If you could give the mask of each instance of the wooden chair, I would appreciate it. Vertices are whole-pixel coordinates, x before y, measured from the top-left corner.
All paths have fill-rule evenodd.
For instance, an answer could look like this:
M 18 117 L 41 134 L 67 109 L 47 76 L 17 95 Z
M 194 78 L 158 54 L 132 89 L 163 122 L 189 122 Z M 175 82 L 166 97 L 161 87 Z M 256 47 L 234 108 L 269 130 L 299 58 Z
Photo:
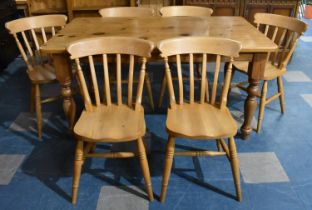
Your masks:
M 307 29 L 307 24 L 295 18 L 278 15 L 274 14 L 262 13 L 256 13 L 254 22 L 256 23 L 258 30 L 264 29 L 263 32 L 269 38 L 276 43 L 279 47 L 278 51 L 275 52 L 268 55 L 267 60 L 264 76 L 264 80 L 261 93 L 257 96 L 260 98 L 260 104 L 257 127 L 257 132 L 260 132 L 264 114 L 264 110 L 265 106 L 274 100 L 278 98 L 280 99 L 281 112 L 284 113 L 284 91 L 282 77 L 286 72 L 286 67 L 295 49 L 297 42 L 299 38 Z M 272 80 L 277 80 L 278 92 L 274 95 L 268 98 L 267 97 L 268 81 Z M 233 70 L 237 70 L 243 73 L 248 74 L 248 62 L 234 62 L 234 66 Z M 234 85 L 246 91 L 244 82 L 237 85 Z
M 154 16 L 154 11 L 152 8 L 136 7 L 114 7 L 112 8 L 104 8 L 99 10 L 100 15 L 103 17 L 139 17 L 150 16 Z
M 70 54 L 72 59 L 76 61 L 78 79 L 84 100 L 85 108 L 74 128 L 74 133 L 78 138 L 76 150 L 74 173 L 72 192 L 72 202 L 76 203 L 81 170 L 84 160 L 89 157 L 116 158 L 128 158 L 138 155 L 143 172 L 148 196 L 152 202 L 153 196 L 149 170 L 143 139 L 146 129 L 144 117 L 144 110 L 141 103 L 147 57 L 150 57 L 153 46 L 151 42 L 139 39 L 118 37 L 97 37 L 78 41 L 70 45 L 67 50 Z M 137 140 L 138 152 L 117 152 L 95 153 L 95 149 L 96 143 L 104 142 L 117 143 Z M 117 77 L 116 88 L 117 102 L 113 103 L 111 90 L 108 60 L 109 55 L 116 57 L 116 73 Z M 93 59 L 95 55 L 101 55 L 103 62 L 103 68 L 104 82 L 102 90 L 100 90 Z M 127 58 L 129 63 L 127 90 L 128 97 L 126 102 L 123 101 L 122 88 L 122 73 L 126 73 L 125 69 L 122 70 L 122 60 Z M 94 88 L 89 91 L 84 75 L 80 62 L 84 58 L 88 59 L 89 66 L 92 82 Z M 135 102 L 133 100 L 135 63 L 137 59 L 141 61 L 141 67 L 139 73 L 139 80 L 136 93 Z
M 99 11 L 99 12 L 102 17 L 143 17 L 154 16 L 154 10 L 151 8 L 131 7 L 114 7 L 112 8 L 104 8 L 100 10 Z M 150 106 L 153 111 L 154 109 L 154 102 L 153 98 L 152 89 L 150 78 L 148 72 L 146 72 L 145 79 L 145 83 L 147 91 Z M 133 81 L 137 83 L 139 81 Z M 126 82 L 128 81 L 124 81 L 122 82 Z
M 231 164 L 236 190 L 237 199 L 241 201 L 241 196 L 239 166 L 234 138 L 237 132 L 237 125 L 230 112 L 227 106 L 227 96 L 231 78 L 233 57 L 237 57 L 241 48 L 241 44 L 232 40 L 223 38 L 201 37 L 183 37 L 161 41 L 158 47 L 165 62 L 167 85 L 169 90 L 170 102 L 170 107 L 168 110 L 166 126 L 168 137 L 165 162 L 160 200 L 164 202 L 172 165 L 174 155 L 181 156 L 215 156 L 226 155 Z M 201 139 L 216 140 L 219 151 L 207 151 L 200 149 L 197 151 L 191 151 L 175 152 L 175 138 Z M 218 81 L 221 60 L 225 58 L 230 60 L 226 73 L 220 97 L 217 93 Z M 216 61 L 212 85 L 211 88 L 211 93 L 207 101 L 206 87 L 208 86 L 207 81 L 207 59 Z M 194 72 L 194 57 L 201 56 L 202 73 L 198 92 L 195 91 Z M 182 71 L 181 64 L 182 56 L 187 56 L 189 60 L 189 86 L 187 87 L 182 78 Z M 178 84 L 177 83 L 178 101 L 176 98 L 175 88 L 172 78 L 172 71 L 169 66 L 169 61 L 170 57 L 175 57 L 177 66 Z M 228 138 L 229 148 L 225 142 L 224 138 Z M 194 99 L 197 94 L 199 100 Z M 189 95 L 186 94 L 189 88 Z
M 32 112 L 35 106 L 37 121 L 38 136 L 40 140 L 42 137 L 42 120 L 41 103 L 51 102 L 59 97 L 48 98 L 44 100 L 41 99 L 40 88 L 41 85 L 57 82 L 55 72 L 53 67 L 51 64 L 51 58 L 47 55 L 43 55 L 40 51 L 40 46 L 48 41 L 48 36 L 46 31 L 50 32 L 53 37 L 56 33 L 56 31 L 64 27 L 68 18 L 64 15 L 44 15 L 42 16 L 37 16 L 18 19 L 10 22 L 6 23 L 6 27 L 9 31 L 14 37 L 19 50 L 27 66 L 27 70 L 28 76 L 31 82 L 31 110 Z M 40 37 L 38 33 L 40 31 L 41 35 Z
M 196 17 L 205 16 L 210 16 L 213 12 L 212 8 L 193 6 L 168 6 L 166 7 L 162 7 L 160 10 L 161 15 L 165 17 L 182 16 L 192 16 Z M 162 81 L 159 98 L 158 104 L 158 108 L 162 107 L 163 101 L 163 100 L 166 88 L 166 77 L 164 76 Z M 200 65 L 198 65 L 196 69 L 197 77 L 196 79 L 200 79 L 201 72 Z M 178 78 L 173 78 L 174 81 Z M 183 80 L 185 79 L 187 78 L 183 78 Z
M 191 6 L 165 6 L 167 7 L 162 7 L 160 10 L 161 15 L 165 17 L 180 16 L 211 16 L 213 12 L 213 10 L 212 9 L 207 7 Z

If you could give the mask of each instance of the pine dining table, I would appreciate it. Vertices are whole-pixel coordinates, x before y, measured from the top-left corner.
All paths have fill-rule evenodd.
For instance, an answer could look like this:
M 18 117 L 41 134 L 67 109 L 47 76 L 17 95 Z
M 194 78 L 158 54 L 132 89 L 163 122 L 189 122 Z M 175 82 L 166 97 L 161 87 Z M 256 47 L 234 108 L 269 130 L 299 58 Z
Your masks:
M 236 40 L 242 42 L 242 48 L 240 56 L 237 60 L 249 61 L 248 74 L 248 83 L 247 91 L 248 95 L 244 104 L 244 121 L 241 127 L 241 131 L 243 139 L 247 139 L 252 131 L 251 122 L 257 107 L 257 96 L 259 93 L 259 84 L 264 76 L 265 65 L 268 53 L 278 50 L 278 46 L 260 32 L 244 18 L 235 16 L 201 17 L 156 17 L 114 18 L 88 17 L 83 17 L 74 19 L 69 23 L 55 36 L 42 46 L 41 50 L 45 53 L 51 54 L 53 58 L 53 64 L 55 68 L 57 78 L 61 86 L 61 93 L 63 97 L 63 105 L 64 111 L 69 123 L 69 128 L 72 129 L 74 125 L 76 117 L 76 105 L 73 98 L 71 62 L 65 48 L 72 42 L 84 38 L 102 36 L 121 36 L 134 37 L 149 40 L 157 44 L 160 40 L 182 36 L 200 36 L 223 37 Z M 157 52 L 153 59 L 157 59 Z

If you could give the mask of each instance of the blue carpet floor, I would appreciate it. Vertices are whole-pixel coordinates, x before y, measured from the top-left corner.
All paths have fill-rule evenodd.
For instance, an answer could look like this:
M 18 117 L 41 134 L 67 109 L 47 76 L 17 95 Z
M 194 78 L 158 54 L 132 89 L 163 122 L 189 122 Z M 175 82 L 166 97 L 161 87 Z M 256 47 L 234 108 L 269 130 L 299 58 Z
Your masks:
M 75 140 L 68 132 L 61 101 L 43 106 L 44 118 L 43 141 L 38 141 L 36 132 L 35 115 L 29 112 L 30 84 L 26 74 L 26 67 L 20 57 L 11 63 L 0 76 L 0 209 L 6 210 L 15 209 L 27 210 L 44 209 L 94 209 L 103 210 L 114 209 L 119 210 L 128 209 L 132 210 L 147 209 L 155 210 L 166 209 L 170 210 L 177 209 L 198 210 L 202 209 L 243 210 L 307 210 L 312 209 L 312 141 L 311 137 L 312 123 L 312 67 L 310 62 L 312 50 L 312 27 L 298 45 L 284 79 L 286 103 L 286 113 L 282 115 L 279 110 L 279 102 L 275 101 L 266 107 L 262 130 L 261 134 L 252 133 L 248 141 L 243 141 L 238 134 L 236 139 L 240 162 L 241 180 L 243 201 L 239 203 L 234 198 L 235 192 L 229 163 L 225 157 L 204 158 L 176 157 L 168 188 L 166 203 L 162 204 L 157 200 L 159 198 L 164 160 L 164 152 L 167 139 L 165 128 L 165 109 L 153 113 L 149 111 L 146 97 L 143 102 L 146 109 L 146 120 L 148 131 L 146 137 L 150 149 L 149 163 L 156 200 L 150 203 L 146 197 L 141 170 L 137 159 L 92 159 L 85 163 L 80 183 L 77 205 L 72 205 L 70 201 Z M 245 94 L 233 89 L 229 98 L 229 106 L 238 123 L 242 122 L 243 105 Z M 190 147 L 215 148 L 214 142 L 178 139 L 176 148 L 182 150 Z M 156 72 L 162 71 L 163 65 L 150 65 L 155 93 L 159 91 L 159 82 L 162 75 Z M 43 94 L 58 93 L 58 86 L 44 87 Z M 272 81 L 269 85 L 269 93 L 276 91 L 276 83 Z M 244 79 L 244 75 L 236 74 L 233 82 Z M 110 150 L 109 145 L 99 145 L 99 150 Z M 77 104 L 80 104 L 78 111 L 82 110 L 80 98 L 76 96 Z M 156 94 L 155 101 L 159 98 Z M 307 21 L 311 25 L 312 21 Z

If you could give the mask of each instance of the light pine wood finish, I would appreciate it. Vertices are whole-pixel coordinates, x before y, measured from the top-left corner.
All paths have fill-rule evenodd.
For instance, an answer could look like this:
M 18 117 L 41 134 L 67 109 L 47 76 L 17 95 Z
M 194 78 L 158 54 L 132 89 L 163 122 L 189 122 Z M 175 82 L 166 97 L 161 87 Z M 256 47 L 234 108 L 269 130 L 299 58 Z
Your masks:
M 138 156 L 140 161 L 146 185 L 147 194 L 150 201 L 153 201 L 153 195 L 148 164 L 144 145 L 142 139 L 145 134 L 146 127 L 144 117 L 144 110 L 141 104 L 147 58 L 151 56 L 151 52 L 153 48 L 153 43 L 145 40 L 123 37 L 99 37 L 80 40 L 73 43 L 67 48 L 72 60 L 76 62 L 78 79 L 85 104 L 85 108 L 74 128 L 74 132 L 78 139 L 76 153 L 74 174 L 72 192 L 72 203 L 76 203 L 81 169 L 84 160 L 88 157 L 123 158 Z M 95 143 L 106 142 L 114 143 L 126 141 L 137 141 L 138 147 L 138 152 L 119 152 L 95 153 Z M 114 101 L 113 87 L 110 83 L 110 74 L 108 60 L 109 55 L 116 58 L 116 67 L 114 70 L 116 73 L 116 100 Z M 94 56 L 102 56 L 104 82 L 101 88 L 98 73 L 95 69 L 95 65 Z M 84 75 L 87 74 L 80 63 L 81 59 L 87 59 L 89 66 L 88 71 L 90 71 L 92 87 L 88 89 L 87 82 Z M 135 65 L 135 60 L 139 59 L 140 67 L 137 86 L 134 89 Z M 128 71 L 128 90 L 124 90 L 122 83 L 122 75 Z M 122 63 L 123 59 L 128 59 L 128 69 L 122 69 Z M 127 93 L 127 100 L 123 100 L 123 93 Z
M 161 15 L 165 17 L 182 16 L 207 16 L 211 16 L 213 12 L 213 10 L 209 8 L 205 7 L 191 6 L 168 6 L 166 7 L 162 7 L 160 10 Z
M 154 15 L 154 11 L 152 8 L 130 7 L 114 7 L 112 8 L 104 8 L 99 10 L 100 15 L 103 17 L 139 17 L 152 16 Z
M 157 43 L 162 40 L 182 36 L 203 36 L 220 37 L 233 39 L 242 43 L 242 53 L 260 53 L 271 52 L 277 49 L 277 46 L 260 32 L 258 31 L 242 17 L 158 17 L 153 17 L 114 18 L 76 18 L 65 27 L 57 36 L 52 38 L 45 46 L 41 46 L 43 51 L 54 53 L 65 53 L 67 44 L 69 43 L 82 38 L 105 36 L 125 36 L 145 39 Z M 80 30 L 83 25 L 84 30 Z
M 297 19 L 289 17 L 272 14 L 262 13 L 257 13 L 255 16 L 255 22 L 258 30 L 262 30 L 265 36 L 267 36 L 278 45 L 278 50 L 267 55 L 267 61 L 265 65 L 265 69 L 261 94 L 257 94 L 260 99 L 260 106 L 259 110 L 257 127 L 256 129 L 258 133 L 260 132 L 264 114 L 265 105 L 270 103 L 275 99 L 279 98 L 280 102 L 281 112 L 284 113 L 284 90 L 283 86 L 282 77 L 286 72 L 286 67 L 294 51 L 297 44 L 298 40 L 303 33 L 307 30 L 307 24 Z M 272 80 L 277 80 L 278 92 L 271 97 L 267 98 L 268 81 Z M 234 65 L 237 70 L 244 73 L 248 73 L 248 62 L 235 62 Z M 241 82 L 237 86 L 244 90 L 246 90 Z
M 195 17 L 202 17 L 200 16 L 206 17 L 210 17 L 213 12 L 213 10 L 209 8 L 205 7 L 189 6 L 168 6 L 160 9 L 160 12 L 163 17 L 177 17 L 182 16 Z M 158 108 L 161 108 L 166 88 L 166 79 L 165 75 L 164 75 L 161 86 L 159 99 L 158 104 Z M 199 65 L 198 64 L 196 70 L 198 75 L 197 79 L 200 80 L 200 74 L 201 70 Z M 178 78 L 174 78 L 172 79 L 176 79 Z M 179 59 L 181 58 L 176 58 Z
M 70 128 L 73 127 L 75 117 L 75 104 L 72 98 L 71 83 L 71 76 L 70 63 L 65 53 L 67 44 L 73 41 L 88 37 L 109 36 L 123 36 L 140 38 L 152 41 L 154 44 L 165 39 L 182 36 L 206 36 L 230 38 L 242 42 L 242 47 L 241 54 L 239 59 L 251 61 L 249 72 L 250 83 L 249 87 L 250 91 L 248 92 L 249 96 L 245 102 L 245 121 L 242 130 L 243 134 L 246 139 L 251 131 L 251 121 L 257 105 L 256 96 L 258 92 L 259 81 L 264 77 L 264 63 L 266 62 L 267 52 L 275 51 L 278 46 L 274 43 L 241 17 L 137 17 L 135 18 L 76 18 L 65 27 L 57 36 L 52 38 L 46 45 L 41 48 L 44 52 L 53 54 L 53 59 L 56 71 L 56 75 L 61 84 L 62 90 L 62 95 L 64 98 L 64 110 L 69 122 Z M 158 54 L 156 50 L 153 58 L 158 59 Z M 81 29 L 83 25 L 84 30 Z
M 203 37 L 188 37 L 186 38 L 175 38 L 162 41 L 157 45 L 165 62 L 165 68 L 167 85 L 169 90 L 170 105 L 167 116 L 166 127 L 169 137 L 168 141 L 161 193 L 160 198 L 161 202 L 164 202 L 172 164 L 174 154 L 181 156 L 217 156 L 224 155 L 228 156 L 231 163 L 236 191 L 237 200 L 242 201 L 241 193 L 238 161 L 235 144 L 233 136 L 237 133 L 237 125 L 230 113 L 227 107 L 227 96 L 231 81 L 232 65 L 234 57 L 238 57 L 241 46 L 239 42 L 232 40 L 223 38 Z M 217 151 L 204 151 L 178 152 L 174 153 L 174 146 L 175 138 L 182 138 L 206 140 L 216 140 L 220 145 Z M 230 61 L 226 73 L 219 98 L 217 92 L 220 69 L 221 57 L 227 57 Z M 183 82 L 180 55 L 188 55 L 189 61 L 189 91 L 185 88 L 186 84 Z M 194 78 L 194 55 L 201 55 L 202 72 L 200 83 L 196 89 Z M 176 57 L 176 61 L 178 78 L 178 84 L 174 84 L 172 78 L 173 71 L 169 68 L 169 57 Z M 207 64 L 208 56 L 215 61 L 214 75 L 212 80 L 207 80 Z M 205 97 L 206 93 L 207 81 L 212 81 L 212 86 L 209 86 L 210 93 L 208 99 Z M 229 139 L 229 147 L 223 142 L 224 137 Z M 225 151 L 220 151 L 222 147 Z
M 46 32 L 47 30 L 52 32 L 52 36 L 56 36 L 56 31 L 59 30 L 65 26 L 67 19 L 66 15 L 47 15 L 43 16 L 40 16 L 24 18 L 19 19 L 6 23 L 6 27 L 9 31 L 14 37 L 18 48 L 21 54 L 23 59 L 27 66 L 27 70 L 28 76 L 31 82 L 31 112 L 35 107 L 37 119 L 38 136 L 40 140 L 42 137 L 42 121 L 41 104 L 52 101 L 57 98 L 48 98 L 42 101 L 40 94 L 40 86 L 44 84 L 56 82 L 55 70 L 54 69 L 50 62 L 50 55 L 43 54 L 40 50 L 40 46 L 47 43 L 48 40 Z M 38 33 L 36 33 L 35 30 L 40 31 L 40 38 Z M 39 40 L 39 37 L 43 42 L 42 44 Z
M 124 17 L 149 17 L 154 15 L 154 10 L 151 8 L 128 7 L 127 7 L 115 7 L 111 8 L 104 8 L 98 11 L 103 18 L 111 17 L 115 17 L 117 18 Z M 150 105 L 151 109 L 154 110 L 154 103 L 153 99 L 152 88 L 150 78 L 148 74 L 148 72 L 146 72 L 145 80 L 146 88 Z M 133 81 L 136 82 L 138 81 Z

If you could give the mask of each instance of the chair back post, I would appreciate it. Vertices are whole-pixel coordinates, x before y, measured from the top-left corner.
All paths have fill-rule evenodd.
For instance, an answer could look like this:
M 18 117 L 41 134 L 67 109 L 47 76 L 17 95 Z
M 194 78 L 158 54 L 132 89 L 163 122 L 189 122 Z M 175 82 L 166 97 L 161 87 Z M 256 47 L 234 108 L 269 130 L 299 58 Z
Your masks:
M 141 104 L 142 100 L 142 96 L 144 83 L 146 71 L 146 64 L 147 60 L 146 57 L 143 57 L 141 60 L 142 64 L 141 65 L 139 77 L 137 92 L 135 106 L 135 110 L 138 110 Z M 133 77 L 133 76 L 134 75 L 130 76 Z M 130 97 L 130 95 L 127 96 Z M 133 84 L 133 81 L 132 82 Z
M 170 106 L 171 108 L 175 108 L 176 102 L 174 90 L 173 86 L 171 70 L 169 65 L 168 58 L 167 56 L 164 56 L 165 66 L 165 71 L 167 83 L 169 94 Z M 183 94 L 181 94 L 180 97 L 181 98 L 180 101 L 184 99 L 182 98 Z M 159 49 L 161 49 L 160 47 Z M 183 89 L 183 86 L 182 87 Z
M 233 57 L 230 57 L 230 61 L 226 70 L 226 74 L 225 75 L 223 87 L 221 97 L 220 109 L 224 109 L 227 105 L 227 101 L 229 89 L 231 83 L 232 73 L 232 66 L 234 61 Z
M 91 99 L 89 94 L 88 89 L 81 66 L 79 58 L 75 58 L 75 61 L 77 69 L 76 73 L 77 73 L 79 81 L 79 83 L 81 87 L 82 94 L 85 106 L 85 108 L 87 111 L 91 111 L 93 110 L 92 105 Z
M 110 106 L 113 104 L 110 82 L 111 82 L 109 74 L 109 63 L 111 56 L 116 62 L 115 68 L 116 76 L 116 101 L 115 105 L 120 106 L 124 104 L 138 111 L 141 107 L 142 95 L 144 83 L 147 58 L 151 57 L 151 53 L 154 47 L 152 42 L 140 39 L 125 37 L 97 37 L 93 38 L 89 38 L 76 41 L 70 44 L 67 48 L 71 59 L 75 60 L 77 67 L 77 73 L 85 105 L 85 109 L 88 111 L 94 111 L 101 105 Z M 98 82 L 98 78 L 94 60 L 96 56 L 101 56 L 102 60 L 104 81 L 103 82 L 103 91 L 99 91 L 100 87 Z M 122 65 L 123 60 L 129 65 L 128 72 L 128 82 L 127 101 L 123 102 L 122 76 L 122 72 L 126 71 Z M 141 64 L 139 72 L 139 81 L 137 87 L 135 102 L 135 106 L 133 108 L 133 80 L 135 68 L 135 61 L 138 60 Z M 88 88 L 86 79 L 84 75 L 84 71 L 79 60 L 86 58 L 88 60 L 91 79 L 90 83 L 92 84 L 93 88 Z M 90 91 L 93 91 L 92 94 L 95 98 L 90 97 Z M 100 92 L 103 92 L 102 102 L 101 99 Z
M 202 68 L 200 84 L 199 103 L 207 103 L 214 105 L 218 105 L 219 109 L 224 109 L 226 106 L 228 92 L 231 80 L 232 64 L 234 57 L 238 57 L 241 46 L 239 42 L 225 38 L 205 37 L 182 37 L 180 38 L 176 38 L 164 40 L 159 43 L 158 47 L 165 62 L 167 86 L 169 91 L 170 101 L 170 108 L 174 108 L 179 105 L 183 105 L 185 99 L 183 99 L 184 96 L 183 91 L 188 88 L 183 88 L 184 85 L 182 77 L 181 60 L 181 56 L 187 56 L 189 63 L 189 104 L 198 103 L 195 99 L 196 93 L 195 95 L 194 72 L 194 60 L 198 61 L 198 57 L 202 57 Z M 222 57 L 226 58 L 230 61 L 227 69 L 219 104 L 217 102 L 217 89 Z M 168 62 L 172 56 L 177 62 L 178 87 L 179 97 L 178 104 L 176 103 L 175 96 L 174 86 L 172 78 L 172 73 Z M 214 72 L 213 81 L 210 100 L 207 94 L 209 94 L 209 88 L 207 76 L 207 62 L 208 58 L 213 59 L 215 56 L 215 63 L 216 63 Z

